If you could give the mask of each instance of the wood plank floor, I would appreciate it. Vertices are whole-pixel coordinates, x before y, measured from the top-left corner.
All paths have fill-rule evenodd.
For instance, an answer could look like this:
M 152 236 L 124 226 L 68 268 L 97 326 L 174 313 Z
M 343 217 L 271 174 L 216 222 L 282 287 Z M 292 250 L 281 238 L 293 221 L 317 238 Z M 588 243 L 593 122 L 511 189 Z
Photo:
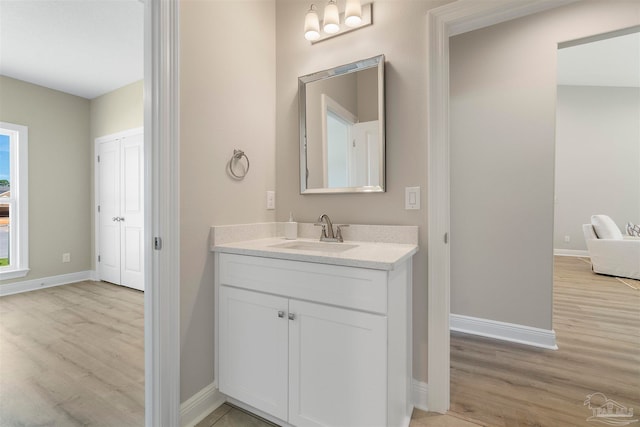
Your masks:
M 621 279 L 593 274 L 587 259 L 568 257 L 556 257 L 554 284 L 554 325 L 559 351 L 545 350 L 461 334 L 451 334 L 451 410 L 489 426 L 585 426 L 593 424 L 585 420 L 593 413 L 583 404 L 588 394 L 600 392 L 619 403 L 640 412 L 640 289 L 640 281 Z
M 228 404 L 223 404 L 195 426 L 198 427 L 273 427 L 277 425 L 262 419 L 241 409 Z M 477 427 L 478 424 L 466 421 L 456 416 L 449 414 L 445 415 L 433 413 L 429 413 L 419 410 L 414 410 L 413 416 L 409 427 Z
M 82 282 L 25 293 L 0 298 L 0 426 L 104 426 L 123 427 L 144 425 L 144 321 L 142 292 L 101 282 Z

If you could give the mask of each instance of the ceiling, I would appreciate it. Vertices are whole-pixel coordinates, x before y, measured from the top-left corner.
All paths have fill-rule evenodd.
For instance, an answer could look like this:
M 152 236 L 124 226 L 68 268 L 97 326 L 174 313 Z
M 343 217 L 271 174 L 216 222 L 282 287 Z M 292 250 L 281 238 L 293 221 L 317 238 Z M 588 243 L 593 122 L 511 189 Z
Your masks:
M 90 99 L 143 79 L 143 0 L 0 0 L 0 74 Z M 560 49 L 558 53 L 558 83 L 565 85 L 640 87 L 640 33 L 626 35 Z
M 137 0 L 0 0 L 0 74 L 86 98 L 91 99 L 142 79 L 143 75 L 143 22 L 144 4 Z
M 558 84 L 563 85 L 604 86 L 627 87 L 640 87 L 640 32 L 606 39 L 593 42 L 559 49 L 558 54 Z

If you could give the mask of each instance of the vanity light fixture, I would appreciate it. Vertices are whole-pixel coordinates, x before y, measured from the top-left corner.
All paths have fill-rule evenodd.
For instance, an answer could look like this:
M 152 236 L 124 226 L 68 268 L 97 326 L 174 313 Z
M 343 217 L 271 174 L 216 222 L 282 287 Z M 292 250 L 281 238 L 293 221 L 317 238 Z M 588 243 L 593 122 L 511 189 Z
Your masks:
M 305 16 L 305 24 L 304 26 L 305 38 L 310 41 L 316 40 L 320 38 L 319 20 L 318 15 L 315 9 L 315 5 L 312 4 L 307 12 Z
M 340 29 L 339 11 L 335 0 L 329 0 L 329 1 L 324 11 L 323 30 L 329 34 L 333 34 L 337 33 Z
M 345 24 L 349 27 L 355 27 L 361 24 L 362 20 L 362 8 L 359 0 L 347 0 L 345 10 Z
M 314 43 L 364 27 L 372 24 L 372 2 L 362 5 L 360 0 L 346 0 L 345 12 L 340 14 L 336 0 L 329 0 L 323 12 L 323 21 L 319 22 L 318 14 L 313 3 L 305 15 L 304 32 L 304 37 L 312 43 Z

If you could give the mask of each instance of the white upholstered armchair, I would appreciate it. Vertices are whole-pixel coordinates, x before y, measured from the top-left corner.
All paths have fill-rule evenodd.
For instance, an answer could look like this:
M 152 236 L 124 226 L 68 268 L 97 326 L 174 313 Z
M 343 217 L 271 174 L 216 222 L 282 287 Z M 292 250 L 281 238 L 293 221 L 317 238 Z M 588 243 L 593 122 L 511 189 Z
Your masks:
M 612 219 L 605 215 L 594 215 L 591 219 L 591 224 L 583 224 L 583 230 L 594 273 L 631 278 L 640 280 L 640 237 L 623 236 L 620 230 Z

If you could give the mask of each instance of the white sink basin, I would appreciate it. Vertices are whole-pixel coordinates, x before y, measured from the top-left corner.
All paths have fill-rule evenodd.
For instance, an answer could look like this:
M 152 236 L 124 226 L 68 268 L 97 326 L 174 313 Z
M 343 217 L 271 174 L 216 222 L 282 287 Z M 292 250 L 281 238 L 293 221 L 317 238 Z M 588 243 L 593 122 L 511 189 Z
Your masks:
M 292 241 L 291 242 L 281 243 L 275 245 L 271 245 L 271 247 L 277 248 L 308 251 L 325 252 L 343 252 L 357 247 L 359 245 L 340 243 L 326 242 Z

